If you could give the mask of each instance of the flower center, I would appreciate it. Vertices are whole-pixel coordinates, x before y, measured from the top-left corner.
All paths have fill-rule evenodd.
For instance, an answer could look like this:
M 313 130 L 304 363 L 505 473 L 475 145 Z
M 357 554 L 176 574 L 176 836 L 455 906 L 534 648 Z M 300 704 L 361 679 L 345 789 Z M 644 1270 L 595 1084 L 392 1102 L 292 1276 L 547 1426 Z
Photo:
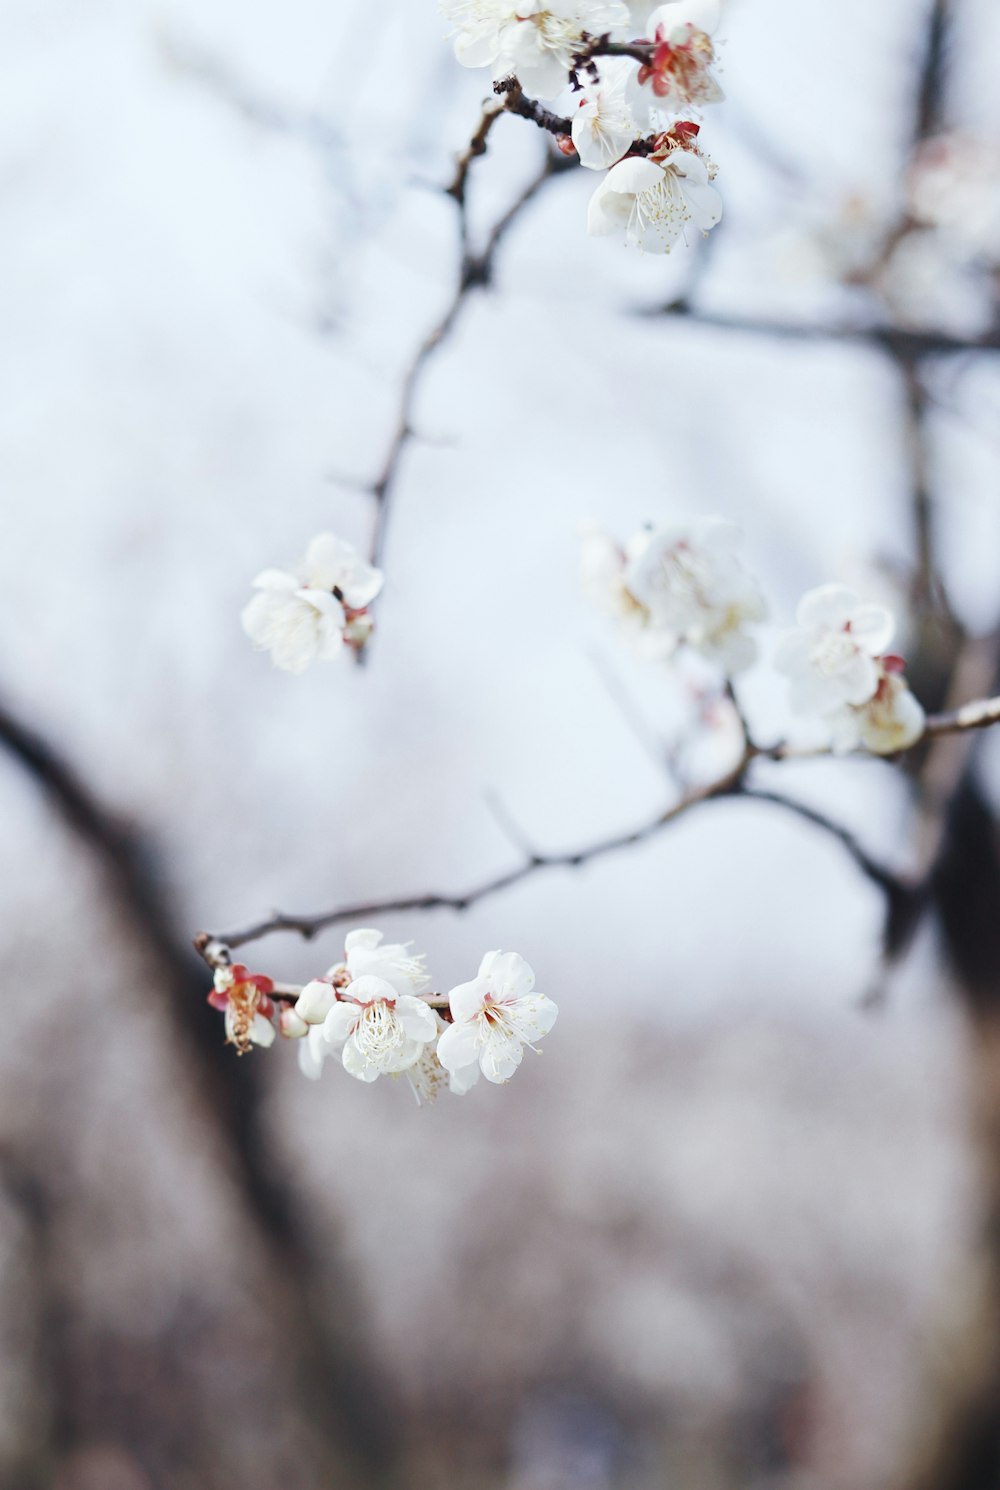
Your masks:
M 810 654 L 810 662 L 814 669 L 824 677 L 831 677 L 843 671 L 852 663 L 858 652 L 857 644 L 848 633 L 844 631 L 826 636 Z
M 354 1030 L 354 1040 L 361 1054 L 373 1063 L 399 1050 L 404 1043 L 405 1034 L 396 1016 L 394 1005 L 385 1000 L 378 1000 L 363 1006 L 361 1016 Z

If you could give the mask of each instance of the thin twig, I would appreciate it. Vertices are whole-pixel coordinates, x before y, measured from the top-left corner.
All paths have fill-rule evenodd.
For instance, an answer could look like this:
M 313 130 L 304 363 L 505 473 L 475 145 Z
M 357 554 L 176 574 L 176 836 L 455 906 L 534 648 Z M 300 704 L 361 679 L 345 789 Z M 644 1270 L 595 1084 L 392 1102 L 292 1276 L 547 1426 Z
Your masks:
M 829 746 L 799 753 L 785 743 L 765 748 L 748 741 L 736 765 L 712 782 L 692 789 L 648 822 L 571 851 L 543 853 L 530 846 L 521 864 L 461 893 L 434 892 L 356 903 L 311 916 L 279 912 L 248 927 L 227 933 L 199 933 L 194 943 L 203 956 L 205 947 L 215 942 L 227 949 L 242 946 L 278 931 L 295 932 L 308 940 L 331 926 L 348 921 L 362 922 L 377 916 L 444 909 L 462 912 L 546 869 L 575 868 L 650 839 L 693 808 L 724 797 L 756 799 L 785 807 L 834 835 L 851 854 L 868 878 L 885 890 L 907 888 L 907 879 L 878 864 L 847 830 L 813 809 L 773 791 L 746 787 L 744 776 L 757 759 L 784 760 L 830 755 Z M 918 748 L 930 739 L 986 728 L 1000 722 L 1000 695 L 930 717 L 923 735 L 900 756 Z M 885 759 L 861 751 L 852 753 L 856 758 Z
M 376 503 L 370 549 L 372 563 L 380 566 L 384 554 L 392 502 L 404 452 L 414 436 L 413 411 L 428 364 L 453 331 L 473 290 L 490 286 L 497 252 L 509 229 L 550 178 L 571 161 L 549 154 L 541 169 L 496 221 L 478 254 L 468 248 L 466 189 L 470 163 L 485 150 L 485 141 L 496 116 L 485 113 L 468 149 L 460 156 L 455 177 L 445 192 L 457 202 L 463 251 L 455 290 L 438 322 L 419 344 L 400 385 L 397 415 L 379 475 L 367 488 Z

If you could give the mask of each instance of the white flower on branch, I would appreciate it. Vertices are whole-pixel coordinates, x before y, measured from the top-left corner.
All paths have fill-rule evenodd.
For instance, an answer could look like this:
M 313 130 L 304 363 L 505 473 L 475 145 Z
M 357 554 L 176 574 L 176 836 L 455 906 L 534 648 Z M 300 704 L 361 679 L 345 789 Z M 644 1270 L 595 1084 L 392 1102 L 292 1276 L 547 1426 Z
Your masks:
M 582 586 L 585 595 L 598 611 L 616 623 L 626 640 L 641 654 L 654 659 L 667 657 L 676 649 L 676 637 L 651 628 L 649 609 L 629 590 L 625 577 L 630 553 L 645 541 L 646 533 L 639 534 L 626 549 L 594 524 L 588 523 L 581 528 L 581 557 L 580 570 Z
M 275 666 L 298 674 L 316 659 L 337 659 L 350 649 L 359 650 L 372 630 L 367 608 L 382 589 L 383 573 L 365 562 L 349 543 L 329 533 L 312 539 L 303 562 L 292 571 L 264 570 L 252 583 L 259 592 L 244 608 L 241 619 L 245 631 L 258 648 L 269 651 Z
M 470 1069 L 478 1064 L 485 1079 L 498 1084 L 509 1080 L 522 1061 L 524 1045 L 532 1046 L 554 1026 L 558 1011 L 554 1001 L 534 991 L 534 975 L 529 965 L 518 954 L 495 951 L 485 954 L 476 978 L 451 990 L 448 999 L 454 1023 L 440 1035 L 437 1049 L 439 1062 L 464 1083 L 468 1081 Z
M 887 651 L 896 627 L 891 613 L 881 606 L 862 603 L 854 592 L 841 585 L 831 584 L 813 589 L 802 598 L 796 612 L 797 627 L 781 638 L 774 656 L 775 667 L 790 679 L 790 703 L 795 712 L 831 715 L 846 706 L 858 707 L 874 697 L 881 673 L 876 660 Z
M 720 518 L 707 518 L 690 525 L 668 525 L 637 534 L 624 554 L 618 583 L 634 607 L 647 636 L 659 646 L 646 648 L 664 655 L 682 643 L 690 647 L 730 676 L 745 670 L 756 659 L 757 645 L 744 628 L 767 618 L 767 606 L 756 579 L 746 569 L 737 552 L 742 539 L 739 527 Z
M 430 982 L 424 956 L 410 952 L 411 943 L 399 944 L 383 943 L 383 933 L 372 929 L 357 929 L 348 933 L 345 939 L 345 962 L 328 974 L 335 979 L 340 968 L 345 969 L 351 980 L 371 974 L 392 985 L 401 994 L 416 994 L 427 988 Z
M 634 70 L 633 64 L 626 59 L 601 59 L 598 82 L 587 84 L 579 98 L 579 105 L 572 119 L 572 139 L 582 166 L 593 169 L 607 169 L 621 158 L 642 132 L 626 99 L 629 76 Z
M 404 1072 L 413 1092 L 418 1106 L 431 1105 L 446 1087 L 452 1094 L 463 1095 L 479 1080 L 480 1069 L 477 1061 L 463 1070 L 450 1072 L 441 1064 L 437 1051 L 437 1040 L 432 1044 L 425 1044 L 417 1061 Z M 449 1027 L 441 1016 L 435 1012 L 438 1037 Z
M 253 1043 L 264 1048 L 270 1046 L 275 1039 L 274 1004 L 270 997 L 274 987 L 273 980 L 263 975 L 250 973 L 245 965 L 239 963 L 215 968 L 214 987 L 207 1000 L 211 1006 L 224 1012 L 227 1041 L 234 1045 L 239 1054 L 247 1053 Z
M 895 630 L 894 616 L 882 606 L 862 603 L 853 591 L 833 583 L 808 592 L 797 609 L 798 626 L 781 640 L 774 656 L 775 666 L 791 680 L 790 701 L 795 712 L 820 714 L 827 720 L 834 752 L 850 751 L 861 745 L 876 754 L 891 754 L 913 745 L 923 735 L 927 716 L 905 682 L 903 659 L 887 652 Z
M 420 1059 L 423 1047 L 437 1039 L 438 1029 L 433 1011 L 425 1001 L 410 994 L 400 994 L 392 984 L 377 976 L 366 974 L 353 980 L 328 1013 L 322 1027 L 324 1037 L 331 1046 L 340 1048 L 342 1062 L 348 1073 L 365 1082 L 372 1082 L 380 1075 L 401 1072 L 414 1065 Z
M 718 0 L 671 0 L 654 10 L 648 19 L 645 33 L 656 43 L 650 64 L 643 63 L 633 75 L 632 102 L 638 107 L 643 94 L 647 105 L 675 112 L 701 107 L 722 100 L 724 94 L 711 69 L 717 58 L 711 37 L 718 27 L 722 9 Z
M 584 33 L 603 34 L 628 24 L 629 10 L 622 0 L 549 0 L 543 5 L 511 5 L 508 0 L 443 0 L 442 8 L 447 18 L 455 25 L 455 53 L 462 65 L 492 67 L 496 78 L 513 71 L 528 94 L 550 100 L 565 88 L 574 53 L 579 49 Z
M 843 753 L 861 746 L 875 754 L 890 755 L 910 747 L 920 739 L 926 729 L 926 716 L 922 707 L 907 685 L 902 673 L 903 660 L 894 656 L 885 656 L 878 661 L 879 675 L 875 693 L 866 703 L 858 707 L 846 706 L 830 717 L 831 741 L 835 753 Z
M 587 226 L 589 234 L 596 236 L 624 233 L 626 244 L 648 252 L 669 253 L 679 239 L 685 239 L 689 227 L 706 234 L 722 217 L 722 198 L 710 180 L 710 168 L 703 157 L 693 149 L 679 148 L 669 150 L 662 158 L 629 156 L 615 164 L 597 188 L 589 204 Z

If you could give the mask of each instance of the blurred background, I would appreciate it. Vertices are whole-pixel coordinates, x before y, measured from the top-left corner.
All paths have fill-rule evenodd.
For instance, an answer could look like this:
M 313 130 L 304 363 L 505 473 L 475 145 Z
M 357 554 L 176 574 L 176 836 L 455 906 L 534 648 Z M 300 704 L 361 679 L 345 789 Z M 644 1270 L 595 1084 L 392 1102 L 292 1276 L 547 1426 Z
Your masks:
M 919 894 L 885 896 L 832 834 L 792 810 L 749 800 L 713 803 L 642 844 L 574 870 L 549 869 L 465 911 L 383 917 L 380 929 L 427 952 L 439 988 L 470 978 L 487 947 L 517 948 L 562 1010 L 558 1030 L 513 1084 L 417 1110 L 404 1082 L 302 1081 L 289 1047 L 234 1058 L 189 939 L 269 914 L 473 887 L 522 860 L 510 818 L 544 851 L 572 851 L 650 819 L 733 745 L 701 677 L 634 659 L 579 594 L 578 525 L 592 518 L 623 538 L 643 523 L 717 513 L 738 521 L 772 607 L 764 654 L 805 588 L 839 578 L 898 610 L 912 686 L 929 709 L 996 692 L 1000 611 L 1000 112 L 996 0 L 730 0 L 722 61 L 727 102 L 705 121 L 727 215 L 708 241 L 657 259 L 584 235 L 590 173 L 552 172 L 517 212 L 418 382 L 384 536 L 385 587 L 367 665 L 282 674 L 251 649 L 238 623 L 254 574 L 294 559 L 324 529 L 369 547 L 374 501 L 415 351 L 451 305 L 461 267 L 458 207 L 443 191 L 478 120 L 487 79 L 458 67 L 432 0 L 6 0 L 0 18 L 0 489 L 3 493 L 0 804 L 7 1023 L 0 1049 L 0 1484 L 73 1490 L 488 1486 L 531 1490 L 914 1485 L 936 1456 L 922 1436 L 940 1417 L 955 1451 L 933 1485 L 995 1485 L 997 1290 L 985 1229 L 1000 1167 L 984 1135 L 1000 1110 L 992 1010 L 1000 985 L 999 749 L 989 735 L 905 762 L 812 760 L 761 767 L 756 782 L 836 821 L 890 868 L 920 873 Z M 468 181 L 472 255 L 543 168 L 550 142 L 515 118 L 499 120 Z M 311 945 L 284 933 L 247 950 L 254 969 L 301 982 L 340 959 L 342 929 Z M 781 683 L 763 663 L 744 680 L 743 703 L 760 740 L 794 732 Z

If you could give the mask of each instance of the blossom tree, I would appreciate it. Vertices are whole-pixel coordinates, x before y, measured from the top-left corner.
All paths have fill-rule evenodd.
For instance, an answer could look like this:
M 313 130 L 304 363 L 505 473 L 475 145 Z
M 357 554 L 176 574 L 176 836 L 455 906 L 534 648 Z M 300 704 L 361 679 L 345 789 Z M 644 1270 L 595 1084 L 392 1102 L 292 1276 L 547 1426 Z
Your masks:
M 683 723 L 673 738 L 653 741 L 664 798 L 653 815 L 551 851 L 502 816 L 517 862 L 485 878 L 331 905 L 315 914 L 276 911 L 235 929 L 198 932 L 195 989 L 140 841 L 65 764 L 58 749 L 0 709 L 0 738 L 35 776 L 106 871 L 127 914 L 169 974 L 170 1015 L 184 1031 L 217 1132 L 229 1135 L 240 1189 L 266 1243 L 265 1270 L 287 1290 L 281 1301 L 305 1343 L 308 1416 L 333 1423 L 371 1487 L 388 1484 L 394 1414 L 355 1332 L 346 1347 L 325 1333 L 316 1300 L 324 1282 L 353 1294 L 337 1258 L 315 1259 L 305 1222 L 285 1192 L 257 1076 L 286 1062 L 302 1093 L 329 1106 L 333 1139 L 342 1094 L 375 1107 L 386 1089 L 395 1121 L 422 1135 L 438 1119 L 391 1102 L 465 1114 L 530 1097 L 540 1053 L 556 1046 L 577 1012 L 556 939 L 476 953 L 441 980 L 420 951 L 422 914 L 502 901 L 512 887 L 623 855 L 713 803 L 791 814 L 834 846 L 878 897 L 882 927 L 876 965 L 862 969 L 862 1007 L 883 1007 L 892 973 L 913 953 L 922 930 L 936 933 L 973 1038 L 973 1083 L 985 1133 L 983 1266 L 972 1321 L 956 1308 L 961 1367 L 940 1398 L 940 1430 L 901 1469 L 900 1482 L 943 1490 L 981 1490 L 1000 1459 L 1000 1366 L 992 1340 L 1000 1331 L 998 1004 L 1000 867 L 995 807 L 981 749 L 1000 720 L 1000 647 L 995 626 L 972 620 L 945 576 L 951 517 L 938 483 L 933 422 L 965 380 L 1000 351 L 1000 151 L 949 106 L 947 79 L 954 6 L 934 0 L 921 18 L 921 57 L 897 201 L 848 193 L 833 216 L 816 213 L 803 188 L 769 241 L 765 257 L 829 288 L 835 310 L 807 320 L 774 316 L 710 294 L 713 258 L 729 231 L 729 186 L 741 169 L 732 134 L 708 154 L 711 123 L 724 99 L 722 57 L 732 78 L 744 63 L 727 34 L 739 0 L 554 0 L 534 10 L 489 0 L 428 0 L 424 21 L 445 65 L 482 79 L 483 109 L 454 140 L 455 168 L 441 186 L 455 219 L 456 267 L 450 298 L 405 361 L 389 436 L 361 490 L 372 525 L 368 542 L 286 518 L 287 537 L 249 563 L 222 550 L 213 562 L 246 591 L 240 616 L 249 665 L 287 672 L 289 689 L 329 688 L 346 732 L 380 660 L 384 606 L 406 561 L 386 547 L 417 433 L 416 404 L 428 370 L 495 273 L 509 234 L 539 199 L 561 212 L 552 184 L 573 174 L 590 192 L 565 211 L 573 232 L 591 237 L 627 284 L 659 264 L 674 274 L 666 302 L 642 309 L 651 327 L 792 347 L 803 342 L 861 347 L 893 380 L 901 413 L 907 562 L 845 576 L 832 558 L 783 599 L 757 558 L 779 539 L 770 520 L 734 522 L 721 483 L 648 492 L 648 521 L 587 522 L 587 493 L 563 547 L 612 650 L 638 671 L 649 696 L 679 698 Z M 898 855 L 883 854 L 837 804 L 821 809 L 797 787 L 814 762 L 838 782 L 867 769 L 906 805 Z M 536 173 L 481 230 L 469 207 L 472 182 L 491 171 L 506 131 L 522 130 L 544 153 Z M 293 982 L 267 942 L 281 931 L 314 943 L 341 928 Z M 743 152 L 780 161 L 781 77 L 775 78 L 776 138 L 746 125 Z M 617 416 L 601 432 L 627 465 L 629 425 Z M 240 110 L 285 127 L 279 111 L 255 104 L 223 79 Z M 655 390 L 659 400 L 684 401 L 683 367 L 674 384 Z M 254 729 L 253 698 L 228 735 Z M 394 845 L 384 834 L 377 849 L 391 863 Z

